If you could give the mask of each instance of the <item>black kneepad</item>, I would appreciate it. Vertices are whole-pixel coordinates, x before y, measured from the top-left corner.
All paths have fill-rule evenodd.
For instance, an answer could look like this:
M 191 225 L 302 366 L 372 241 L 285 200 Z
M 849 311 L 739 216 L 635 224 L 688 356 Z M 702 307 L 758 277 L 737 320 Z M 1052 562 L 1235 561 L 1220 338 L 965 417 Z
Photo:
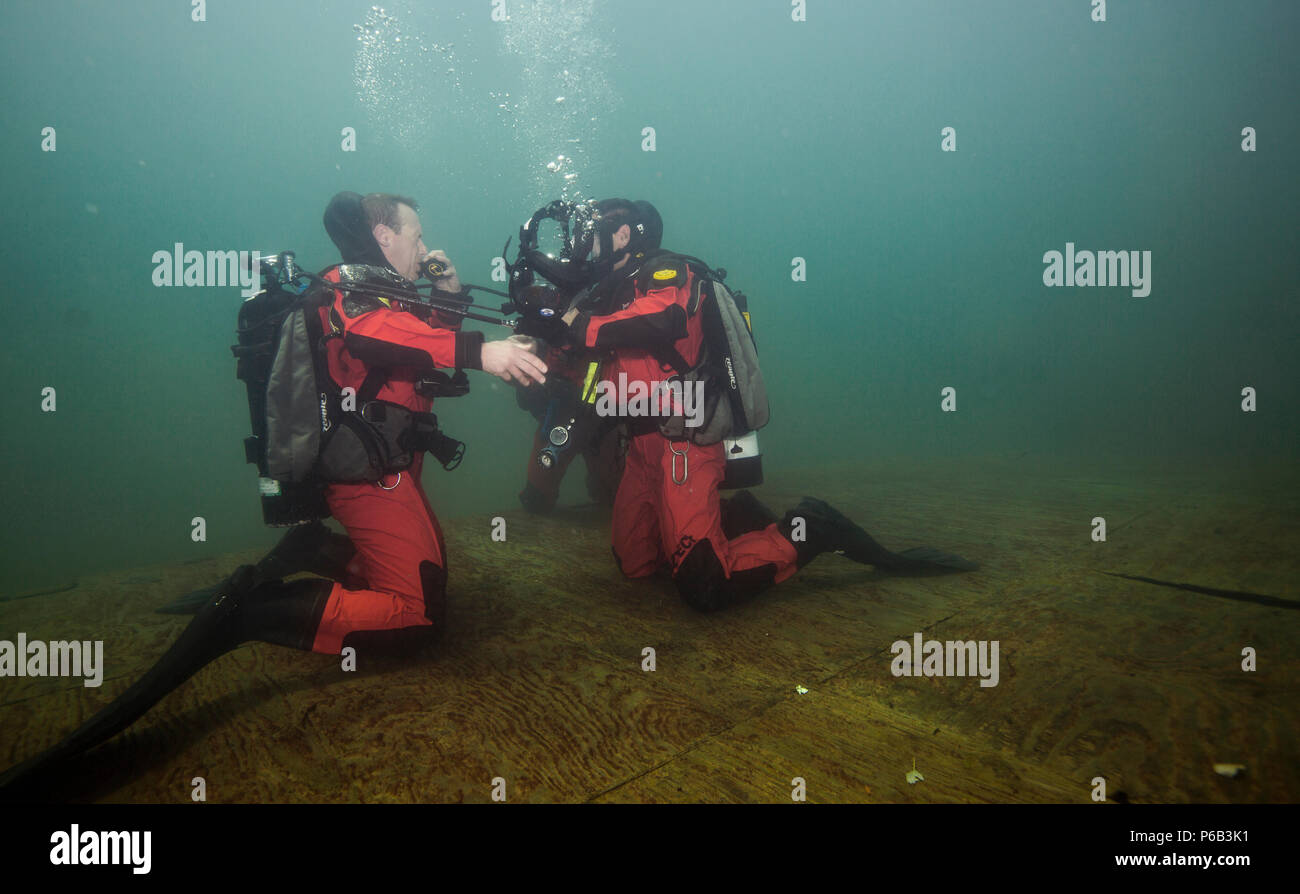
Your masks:
M 674 574 L 674 580 L 683 599 L 698 611 L 711 612 L 746 601 L 772 585 L 775 578 L 776 566 L 771 563 L 735 572 L 728 577 L 708 538 L 696 542 Z
M 724 569 L 708 538 L 694 544 L 673 575 L 673 579 L 683 599 L 693 608 L 702 612 L 716 611 L 732 603 L 729 582 Z

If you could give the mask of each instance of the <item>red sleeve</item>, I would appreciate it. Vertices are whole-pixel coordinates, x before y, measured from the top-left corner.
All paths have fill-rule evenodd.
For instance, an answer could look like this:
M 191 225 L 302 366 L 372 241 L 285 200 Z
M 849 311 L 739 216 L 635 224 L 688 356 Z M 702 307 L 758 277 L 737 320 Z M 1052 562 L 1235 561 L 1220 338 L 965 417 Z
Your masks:
M 353 300 L 344 292 L 336 290 L 332 318 L 334 322 L 341 324 L 344 342 L 350 353 L 367 364 L 382 366 L 409 366 L 419 368 L 481 368 L 481 349 L 484 339 L 481 332 L 454 331 L 446 328 L 435 328 L 413 313 L 391 309 L 380 299 L 367 297 Z
M 595 316 L 580 314 L 574 321 L 573 328 L 588 348 L 600 348 L 625 346 L 649 349 L 672 344 L 687 335 L 688 304 L 690 295 L 690 280 L 683 285 L 658 288 L 638 294 L 627 308 L 610 314 Z

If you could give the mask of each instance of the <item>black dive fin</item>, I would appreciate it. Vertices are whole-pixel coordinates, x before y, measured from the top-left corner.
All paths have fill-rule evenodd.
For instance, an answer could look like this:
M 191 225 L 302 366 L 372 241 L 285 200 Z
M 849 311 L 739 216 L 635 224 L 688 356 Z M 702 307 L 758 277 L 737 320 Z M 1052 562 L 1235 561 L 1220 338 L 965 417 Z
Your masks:
M 242 642 L 240 598 L 255 580 L 254 566 L 243 566 L 220 588 L 220 592 L 203 607 L 176 641 L 151 669 L 117 698 L 57 745 L 11 768 L 0 776 L 0 801 L 39 801 L 49 782 L 49 774 L 70 759 L 102 743 L 127 727 L 201 668 Z
M 796 510 L 825 522 L 834 532 L 835 548 L 849 559 L 900 574 L 924 575 L 943 574 L 977 570 L 979 565 L 959 556 L 928 547 L 916 547 L 896 554 L 884 547 L 856 523 L 824 501 L 805 496 Z
M 171 614 L 195 614 L 215 596 L 221 589 L 224 584 L 216 584 L 193 591 L 156 609 L 156 613 Z
M 899 573 L 926 574 L 943 574 L 979 570 L 979 564 L 957 555 L 928 547 L 915 547 L 894 555 L 898 559 L 891 564 L 880 565 L 891 571 Z

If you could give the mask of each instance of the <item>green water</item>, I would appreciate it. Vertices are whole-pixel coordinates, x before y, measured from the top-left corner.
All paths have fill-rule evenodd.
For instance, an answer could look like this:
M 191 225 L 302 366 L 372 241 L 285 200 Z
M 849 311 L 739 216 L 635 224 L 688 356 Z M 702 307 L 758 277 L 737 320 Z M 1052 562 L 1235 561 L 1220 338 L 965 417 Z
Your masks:
M 774 414 L 761 436 L 768 469 L 794 469 L 862 457 L 906 456 L 927 464 L 970 455 L 1090 457 L 1098 465 L 1137 458 L 1211 468 L 1295 457 L 1297 385 L 1297 9 L 1292 1 L 1110 3 L 1106 23 L 1090 22 L 1088 2 L 863 2 L 807 0 L 807 21 L 792 22 L 790 2 L 505 2 L 510 21 L 493 22 L 491 1 L 386 4 L 382 16 L 364 2 L 211 2 L 197 23 L 187 2 L 9 2 L 0 11 L 6 45 L 0 236 L 7 282 L 0 596 L 54 586 L 94 570 L 213 556 L 271 541 L 260 521 L 253 469 L 242 462 L 248 410 L 229 355 L 238 289 L 154 287 L 152 255 L 179 242 L 195 250 L 290 249 L 317 270 L 337 259 L 319 218 L 337 190 L 406 192 L 420 200 L 426 243 L 448 251 L 466 281 L 491 285 L 491 261 L 534 208 L 557 196 L 649 198 L 665 217 L 665 245 L 724 265 L 750 298 Z M 430 468 L 424 481 L 441 516 L 516 509 L 533 420 L 516 409 L 509 387 L 476 373 L 471 396 L 436 407 L 447 429 L 470 443 L 467 461 L 452 475 Z M 1043 255 L 1070 242 L 1080 249 L 1151 251 L 1151 294 L 1138 299 L 1122 288 L 1045 288 Z M 940 389 L 956 388 L 957 412 L 940 412 Z M 207 542 L 190 541 L 192 517 L 207 519 Z M 1258 411 L 1242 413 L 1241 388 L 1257 389 Z M 941 152 L 942 128 L 955 127 L 957 152 Z M 1257 130 L 1258 151 L 1241 151 L 1243 127 Z M 792 258 L 806 259 L 807 282 L 791 281 Z M 356 152 L 341 151 L 342 128 L 356 128 Z M 56 388 L 57 411 L 41 412 L 44 387 Z M 41 151 L 44 127 L 55 127 L 56 152 Z M 582 500 L 580 475 L 571 476 L 565 499 Z M 655 128 L 656 151 L 642 151 L 643 127 Z

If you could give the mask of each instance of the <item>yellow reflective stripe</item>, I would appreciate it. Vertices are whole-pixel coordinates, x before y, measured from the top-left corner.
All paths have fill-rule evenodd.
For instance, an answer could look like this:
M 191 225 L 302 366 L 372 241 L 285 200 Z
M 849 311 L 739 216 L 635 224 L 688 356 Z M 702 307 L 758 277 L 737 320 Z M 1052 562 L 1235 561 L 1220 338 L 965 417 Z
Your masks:
M 592 361 L 589 364 L 582 392 L 582 400 L 586 403 L 594 403 L 596 396 L 596 384 L 598 380 L 599 365 L 599 361 Z
M 742 315 L 745 320 L 747 327 L 752 334 L 752 325 L 749 312 L 743 310 Z
M 378 297 L 378 300 L 382 303 L 387 307 L 391 308 L 391 303 L 389 299 L 382 297 Z

